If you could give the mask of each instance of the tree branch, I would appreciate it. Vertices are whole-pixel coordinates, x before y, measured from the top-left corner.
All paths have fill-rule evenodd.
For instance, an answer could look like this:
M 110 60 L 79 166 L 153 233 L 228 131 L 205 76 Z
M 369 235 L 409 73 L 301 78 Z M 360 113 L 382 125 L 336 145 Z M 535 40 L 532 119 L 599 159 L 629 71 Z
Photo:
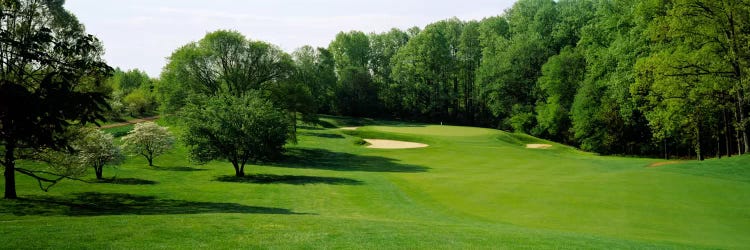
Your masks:
M 31 177 L 37 180 L 40 188 L 41 189 L 46 192 L 53 186 L 63 179 L 68 179 L 87 183 L 91 183 L 91 182 L 76 178 L 64 175 L 54 173 L 45 171 L 35 171 L 16 167 L 15 170 L 20 173 Z M 40 174 L 45 174 L 54 176 L 58 177 L 55 179 L 50 179 L 37 175 Z M 51 184 L 45 187 L 42 182 L 51 183 Z

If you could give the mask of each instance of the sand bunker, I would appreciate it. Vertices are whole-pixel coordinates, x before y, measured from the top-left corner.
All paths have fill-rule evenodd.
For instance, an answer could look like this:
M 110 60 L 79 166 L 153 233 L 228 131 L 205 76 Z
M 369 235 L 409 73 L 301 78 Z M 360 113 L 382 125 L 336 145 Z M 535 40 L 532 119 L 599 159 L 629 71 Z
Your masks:
M 367 148 L 388 149 L 401 149 L 418 148 L 422 148 L 427 147 L 430 145 L 420 143 L 400 141 L 391 140 L 371 139 L 365 139 L 363 140 L 370 144 Z
M 552 145 L 548 144 L 528 144 L 527 143 L 526 148 L 537 149 L 547 149 L 552 147 Z
M 356 130 L 360 127 L 341 127 L 343 128 L 339 128 L 342 130 Z

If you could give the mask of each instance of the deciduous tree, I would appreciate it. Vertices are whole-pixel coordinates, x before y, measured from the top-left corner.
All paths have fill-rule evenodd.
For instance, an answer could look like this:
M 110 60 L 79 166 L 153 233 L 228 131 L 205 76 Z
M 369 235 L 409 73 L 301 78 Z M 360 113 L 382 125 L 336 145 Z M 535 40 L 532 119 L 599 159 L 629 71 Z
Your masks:
M 256 162 L 274 159 L 282 153 L 283 147 L 288 137 L 289 121 L 281 110 L 274 108 L 271 102 L 259 97 L 257 93 L 249 93 L 243 96 L 223 95 L 211 98 L 199 105 L 192 104 L 188 106 L 185 113 L 187 129 L 182 140 L 190 147 L 191 158 L 199 162 L 205 162 L 217 159 L 229 160 L 234 167 L 236 176 L 241 177 L 245 175 L 244 168 L 248 162 Z
M 111 134 L 101 131 L 101 130 L 89 127 L 83 129 L 79 132 L 81 137 L 80 137 L 73 143 L 73 147 L 80 162 L 80 164 L 91 167 L 94 169 L 97 179 L 102 179 L 103 169 L 105 165 L 119 164 L 123 159 L 119 146 L 115 145 Z
M 147 159 L 149 166 L 153 166 L 153 159 L 158 156 L 163 154 L 172 149 L 174 142 L 174 138 L 170 131 L 165 127 L 160 126 L 153 122 L 143 122 L 135 125 L 133 129 L 125 136 L 121 139 L 123 142 L 123 149 L 127 152 L 143 156 Z
M 101 92 L 101 83 L 110 75 L 112 70 L 101 58 L 104 49 L 95 37 L 87 33 L 74 15 L 64 9 L 62 1 L 22 0 L 0 1 L 0 152 L 2 156 L 0 162 L 4 168 L 5 186 L 5 199 L 17 199 L 15 184 L 15 172 L 23 173 L 40 181 L 56 183 L 58 178 L 45 178 L 30 170 L 23 170 L 16 167 L 16 159 L 35 155 L 44 149 L 57 150 L 69 149 L 71 137 L 64 134 L 72 124 L 84 124 L 103 119 L 102 114 L 107 110 L 106 93 Z M 59 176 L 65 176 L 65 173 L 50 173 Z M 31 153 L 21 155 L 22 151 Z

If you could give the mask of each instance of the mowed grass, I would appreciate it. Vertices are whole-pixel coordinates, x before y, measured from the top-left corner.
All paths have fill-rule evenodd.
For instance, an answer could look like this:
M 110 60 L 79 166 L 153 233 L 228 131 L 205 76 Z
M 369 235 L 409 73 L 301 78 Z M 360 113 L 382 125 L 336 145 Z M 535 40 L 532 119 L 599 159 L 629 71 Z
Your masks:
M 195 165 L 188 160 L 186 148 L 182 146 L 155 160 L 156 167 L 150 168 L 142 157 L 130 157 L 121 167 L 104 169 L 109 181 L 102 183 L 63 182 L 44 194 L 31 179 L 18 175 L 19 201 L 0 201 L 0 238 L 7 249 L 34 248 L 356 248 L 447 249 L 470 248 L 748 248 L 750 244 L 750 158 L 743 157 L 668 165 L 652 168 L 646 166 L 661 160 L 598 156 L 528 136 L 487 129 L 332 118 L 324 119 L 326 126 L 303 126 L 299 132 L 300 144 L 288 146 L 287 157 L 281 162 L 268 165 L 246 167 L 248 178 L 233 178 L 231 164 L 224 162 Z M 427 148 L 391 150 L 366 148 L 360 144 L 364 138 L 405 140 L 430 144 Z M 551 149 L 525 149 L 527 143 L 553 144 Z M 364 126 L 355 131 L 338 130 L 335 126 Z

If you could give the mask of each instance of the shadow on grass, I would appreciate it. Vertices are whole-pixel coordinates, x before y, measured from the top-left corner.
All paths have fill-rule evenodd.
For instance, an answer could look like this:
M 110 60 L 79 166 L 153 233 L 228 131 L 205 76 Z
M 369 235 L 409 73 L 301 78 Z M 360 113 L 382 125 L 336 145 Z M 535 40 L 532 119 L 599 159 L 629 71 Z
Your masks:
M 339 134 L 318 133 L 312 132 L 300 132 L 299 135 L 309 136 L 313 136 L 317 137 L 335 139 L 341 139 L 345 138 L 345 137 Z
M 397 172 L 410 173 L 425 172 L 430 168 L 422 166 L 405 164 L 398 163 L 398 160 L 376 156 L 365 156 L 346 153 L 329 151 L 324 149 L 304 149 L 297 148 L 293 149 L 289 149 L 282 160 L 278 162 L 270 164 L 271 166 L 289 168 L 317 169 L 341 171 L 387 172 Z
M 316 121 L 316 125 L 318 125 L 324 128 L 328 128 L 328 129 L 332 128 L 336 128 L 337 126 L 327 121 L 318 119 L 320 120 L 318 120 Z
M 341 185 L 361 185 L 362 181 L 346 178 L 328 177 L 306 176 L 284 175 L 256 174 L 243 177 L 229 176 L 221 176 L 216 178 L 215 181 L 227 182 L 244 183 L 267 184 L 286 184 L 297 185 L 318 184 Z
M 183 166 L 171 167 L 166 167 L 152 166 L 154 167 L 150 167 L 150 169 L 160 171 L 168 171 L 185 172 L 204 171 L 208 170 L 207 169 L 203 169 L 188 167 Z
M 118 178 L 114 177 L 112 178 L 106 178 L 98 180 L 94 180 L 95 183 L 118 184 L 121 185 L 153 185 L 158 184 L 158 182 L 149 180 L 134 178 Z
M 37 215 L 52 216 L 56 215 L 77 216 L 132 215 L 193 214 L 216 213 L 270 214 L 299 214 L 283 208 L 249 206 L 233 203 L 224 203 L 202 202 L 166 199 L 161 199 L 154 196 L 144 196 L 128 194 L 87 192 L 75 194 L 71 197 L 58 197 L 40 196 L 20 199 L 13 201 L 6 200 L 0 202 L 1 213 L 10 213 L 21 216 L 28 215 Z
M 321 130 L 325 130 L 326 128 L 317 127 L 313 125 L 298 125 L 297 127 L 298 129 L 311 130 L 316 130 L 320 131 Z

